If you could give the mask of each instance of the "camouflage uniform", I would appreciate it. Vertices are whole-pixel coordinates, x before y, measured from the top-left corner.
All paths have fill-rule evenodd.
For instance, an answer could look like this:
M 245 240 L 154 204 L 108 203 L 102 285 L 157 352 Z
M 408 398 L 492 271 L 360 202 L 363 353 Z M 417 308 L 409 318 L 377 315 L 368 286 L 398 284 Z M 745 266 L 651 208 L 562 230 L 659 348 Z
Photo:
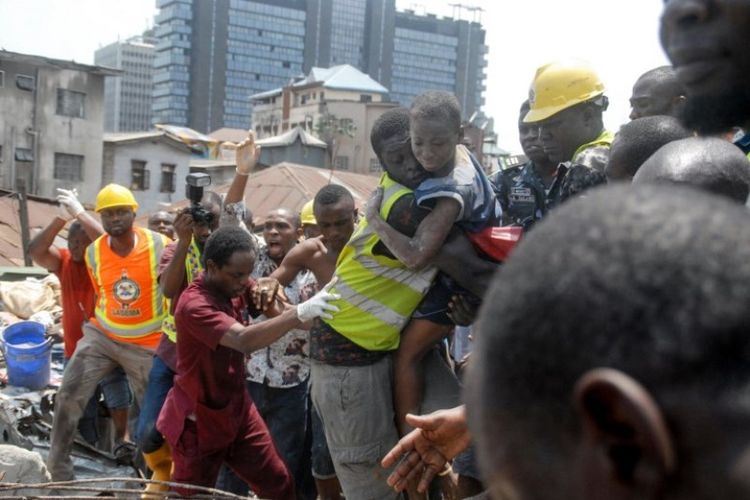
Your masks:
M 542 219 L 550 210 L 569 198 L 597 185 L 606 183 L 606 177 L 602 172 L 586 165 L 570 162 L 566 162 L 559 165 L 554 179 L 547 189 L 542 178 L 537 172 L 534 163 L 530 161 L 524 164 L 494 173 L 489 177 L 503 210 L 503 224 L 520 226 L 527 230 L 538 220 Z

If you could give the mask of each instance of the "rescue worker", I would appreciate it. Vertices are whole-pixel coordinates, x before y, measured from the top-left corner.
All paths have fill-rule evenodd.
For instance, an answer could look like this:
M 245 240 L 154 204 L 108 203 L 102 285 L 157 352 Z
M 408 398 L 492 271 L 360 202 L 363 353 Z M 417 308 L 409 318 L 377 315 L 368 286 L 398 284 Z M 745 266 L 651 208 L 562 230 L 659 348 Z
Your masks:
M 609 150 L 614 134 L 604 129 L 603 112 L 608 108 L 608 99 L 604 94 L 605 88 L 598 75 L 587 63 L 576 60 L 568 60 L 549 63 L 538 69 L 532 83 L 529 95 L 530 110 L 523 119 L 525 124 L 538 124 L 541 143 L 550 160 L 558 164 L 565 162 L 583 165 L 602 173 L 608 161 Z
M 162 322 L 165 316 L 165 302 L 158 284 L 156 264 L 169 240 L 165 235 L 133 225 L 138 204 L 130 190 L 117 184 L 108 184 L 97 194 L 95 209 L 100 215 L 105 234 L 96 239 L 86 250 L 85 260 L 97 297 L 94 315 L 83 327 L 83 336 L 65 371 L 62 383 L 57 395 L 48 461 L 48 467 L 54 481 L 74 479 L 71 451 L 77 423 L 99 380 L 118 366 L 125 370 L 137 402 L 142 402 L 152 361 L 153 352 L 160 339 Z
M 519 120 L 519 137 L 524 153 L 530 160 L 524 164 L 497 172 L 490 177 L 504 212 L 504 224 L 521 226 L 526 230 L 530 229 L 534 223 L 544 217 L 548 212 L 571 196 L 591 187 L 606 182 L 603 174 L 579 163 L 571 163 L 557 167 L 559 163 L 552 161 L 545 151 L 540 138 L 538 124 L 523 122 L 530 109 L 529 101 L 525 101 L 521 106 Z
M 105 232 L 98 220 L 86 211 L 78 199 L 75 190 L 58 189 L 59 212 L 49 225 L 33 238 L 29 245 L 29 253 L 36 264 L 47 269 L 58 277 L 60 282 L 63 313 L 64 367 L 69 362 L 82 336 L 82 325 L 93 313 L 96 297 L 84 260 L 86 246 Z M 97 425 L 98 403 L 102 393 L 114 427 L 116 457 L 126 463 L 132 461 L 134 449 L 128 438 L 128 411 L 132 401 L 132 396 L 125 373 L 119 367 L 104 378 L 88 403 L 78 425 L 78 429 L 85 440 L 94 446 L 98 440 Z M 54 240 L 68 221 L 72 221 L 68 230 L 66 249 L 54 247 Z

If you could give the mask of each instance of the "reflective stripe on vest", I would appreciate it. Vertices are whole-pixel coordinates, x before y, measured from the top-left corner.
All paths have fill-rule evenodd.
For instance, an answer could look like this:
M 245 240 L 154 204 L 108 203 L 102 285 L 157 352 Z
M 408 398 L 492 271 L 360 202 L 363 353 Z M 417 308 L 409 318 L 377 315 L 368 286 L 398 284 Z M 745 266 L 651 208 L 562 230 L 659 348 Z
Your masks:
M 86 260 L 97 294 L 95 317 L 99 324 L 113 335 L 126 338 L 137 338 L 159 331 L 166 312 L 164 299 L 157 282 L 157 272 L 158 262 L 167 240 L 165 236 L 145 229 L 134 227 L 138 240 L 132 252 L 124 259 L 116 255 L 109 247 L 109 235 L 103 235 L 93 242 L 86 251 Z M 125 260 L 118 269 L 110 269 L 107 276 L 103 275 L 108 265 L 112 266 L 118 260 Z M 149 251 L 143 253 L 144 244 Z
M 185 268 L 187 284 L 191 283 L 203 269 L 201 262 L 201 252 L 193 238 L 189 247 L 185 260 Z M 162 325 L 162 332 L 174 343 L 177 339 L 177 334 L 174 316 L 171 311 L 171 299 L 165 299 L 166 303 L 166 309 L 167 313 Z
M 578 147 L 574 154 L 573 154 L 572 158 L 576 158 L 580 153 L 589 148 L 597 146 L 611 146 L 611 144 L 614 139 L 615 134 L 605 129 L 597 138 L 592 141 L 582 145 Z
M 367 223 L 366 219 L 362 219 L 338 259 L 335 274 L 338 280 L 332 291 L 341 295 L 341 299 L 331 302 L 339 308 L 333 319 L 325 321 L 339 333 L 363 348 L 373 351 L 395 350 L 399 344 L 401 331 L 430 287 L 436 272 L 432 267 L 419 271 L 408 270 L 398 259 L 374 254 L 373 249 L 380 240 L 377 235 Z M 385 174 L 379 183 L 384 190 L 380 213 L 386 221 L 395 201 L 412 192 L 392 180 Z

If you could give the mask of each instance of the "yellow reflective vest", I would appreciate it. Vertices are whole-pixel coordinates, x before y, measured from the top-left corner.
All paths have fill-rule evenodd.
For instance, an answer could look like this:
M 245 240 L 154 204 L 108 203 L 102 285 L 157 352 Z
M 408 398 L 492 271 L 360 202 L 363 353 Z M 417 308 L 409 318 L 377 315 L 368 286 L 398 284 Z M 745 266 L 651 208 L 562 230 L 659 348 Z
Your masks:
M 185 259 L 186 283 L 189 285 L 198 275 L 203 269 L 201 261 L 201 252 L 193 237 Z M 172 313 L 171 300 L 166 298 L 166 307 L 167 313 L 162 325 L 162 330 L 171 342 L 177 342 L 177 332 L 174 317 Z
M 380 240 L 376 233 L 363 218 L 339 256 L 335 273 L 338 280 L 332 291 L 341 295 L 341 299 L 331 302 L 340 309 L 331 320 L 324 320 L 336 331 L 364 349 L 375 351 L 394 350 L 398 348 L 401 331 L 429 289 L 437 270 L 431 267 L 418 271 L 409 270 L 397 259 L 373 253 L 373 249 Z M 412 191 L 391 180 L 385 173 L 381 178 L 380 185 L 385 191 L 379 214 L 386 221 L 395 202 Z

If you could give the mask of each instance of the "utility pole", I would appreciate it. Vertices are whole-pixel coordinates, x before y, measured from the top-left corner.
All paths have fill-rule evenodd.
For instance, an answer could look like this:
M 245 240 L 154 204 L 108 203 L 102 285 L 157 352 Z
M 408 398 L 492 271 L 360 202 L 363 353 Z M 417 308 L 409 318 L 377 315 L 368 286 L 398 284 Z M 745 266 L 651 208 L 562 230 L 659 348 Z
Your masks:
M 21 229 L 21 236 L 24 259 L 24 266 L 33 266 L 29 251 L 30 239 L 30 233 L 27 202 L 26 191 L 26 186 L 24 181 L 20 181 L 18 184 L 19 216 Z

